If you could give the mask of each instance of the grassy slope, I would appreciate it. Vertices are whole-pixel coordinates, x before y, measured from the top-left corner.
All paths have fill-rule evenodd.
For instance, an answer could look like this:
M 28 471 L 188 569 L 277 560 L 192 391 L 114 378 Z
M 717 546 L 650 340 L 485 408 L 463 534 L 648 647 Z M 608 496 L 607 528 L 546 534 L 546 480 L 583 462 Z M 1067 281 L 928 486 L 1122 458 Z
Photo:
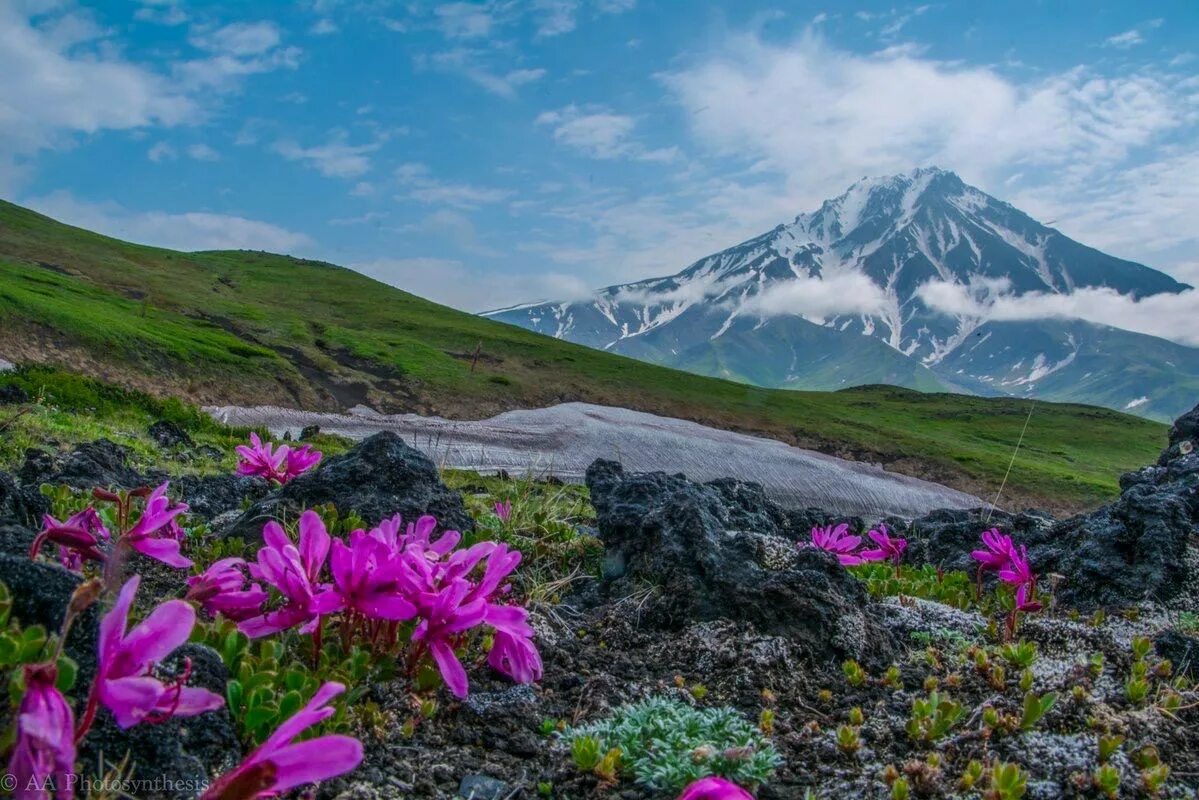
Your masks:
M 212 402 L 270 402 L 329 409 L 365 401 L 379 408 L 478 418 L 506 409 L 575 400 L 626 406 L 737 430 L 761 433 L 827 452 L 880 461 L 897 470 L 936 479 L 984 495 L 998 488 L 1029 407 L 1027 402 L 871 388 L 829 393 L 768 390 L 692 375 L 585 348 L 445 308 L 336 266 L 257 252 L 181 253 L 126 243 L 61 224 L 17 206 L 0 202 L 0 354 L 11 360 L 48 361 L 159 393 Z M 1151 461 L 1164 441 L 1164 427 L 1142 419 L 1086 406 L 1039 404 L 1008 484 L 1005 503 L 1038 503 L 1060 509 L 1092 504 L 1114 493 L 1117 473 Z M 482 344 L 477 369 L 471 370 L 471 353 Z

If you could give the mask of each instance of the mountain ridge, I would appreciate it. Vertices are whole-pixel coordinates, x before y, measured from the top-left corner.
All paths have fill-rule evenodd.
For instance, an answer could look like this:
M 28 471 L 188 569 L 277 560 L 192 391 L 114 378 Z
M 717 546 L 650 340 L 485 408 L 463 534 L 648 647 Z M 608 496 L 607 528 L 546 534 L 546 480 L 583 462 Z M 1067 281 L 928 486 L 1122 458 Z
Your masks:
M 989 321 L 962 313 L 948 314 L 926 302 L 923 287 L 940 282 L 980 298 L 1036 292 L 1062 294 L 1078 289 L 1106 287 L 1134 298 L 1191 288 L 1156 269 L 1108 255 L 1073 240 L 1005 202 L 968 185 L 952 172 L 931 167 L 882 178 L 862 178 L 839 196 L 760 235 L 696 261 L 672 275 L 605 287 L 587 301 L 524 304 L 484 314 L 553 336 L 663 364 L 734 379 L 780 388 L 836 388 L 814 365 L 793 371 L 745 361 L 758 346 L 717 340 L 776 336 L 769 329 L 777 319 L 802 320 L 842 335 L 828 337 L 821 357 L 841 358 L 840 385 L 853 385 L 880 374 L 898 376 L 901 386 L 955 388 L 989 394 L 1052 398 L 1065 390 L 1061 379 L 1043 391 L 1039 365 L 1016 377 L 1013 367 L 1048 360 L 1048 353 L 1023 352 L 1010 346 L 1005 356 L 992 352 L 989 365 L 951 356 Z M 1132 408 L 1158 419 L 1169 419 L 1190 407 L 1199 391 L 1199 350 L 1167 342 L 1174 362 L 1183 362 L 1181 390 L 1160 383 L 1149 388 L 1151 400 Z M 1112 374 L 1135 366 L 1140 334 L 1132 334 L 1117 348 L 1110 333 L 1071 340 L 1073 320 L 1029 323 L 1043 334 L 1052 328 L 1055 350 L 1072 341 L 1086 353 L 1096 352 L 1098 337 L 1113 355 Z M 813 294 L 838 292 L 843 296 L 863 294 L 860 312 L 789 313 L 788 303 L 811 304 Z M 1120 409 L 1133 399 L 1102 392 L 1083 395 L 1085 400 Z M 884 342 L 892 352 L 865 351 L 847 338 L 852 333 Z M 792 341 L 799 344 L 815 337 L 804 325 L 794 324 Z M 736 323 L 739 318 L 754 320 L 752 331 Z M 738 360 L 726 357 L 732 349 L 748 354 Z M 849 358 L 866 359 L 871 363 L 849 363 Z
M 543 407 L 576 400 L 637 410 L 761 436 L 946 484 L 979 496 L 995 495 L 1028 412 L 1027 401 L 912 392 L 893 388 L 826 393 L 772 390 L 685 373 L 598 351 L 441 306 L 336 265 L 255 251 L 181 252 L 129 243 L 71 226 L 0 199 L 0 357 L 12 362 L 51 364 L 161 396 L 175 396 L 201 404 L 280 405 L 317 410 L 343 410 L 364 402 L 381 411 L 479 420 L 510 409 Z M 1113 497 L 1117 490 L 1116 475 L 1144 463 L 1159 451 L 1163 425 L 1093 406 L 1041 404 L 1003 496 L 1020 505 L 1074 511 Z

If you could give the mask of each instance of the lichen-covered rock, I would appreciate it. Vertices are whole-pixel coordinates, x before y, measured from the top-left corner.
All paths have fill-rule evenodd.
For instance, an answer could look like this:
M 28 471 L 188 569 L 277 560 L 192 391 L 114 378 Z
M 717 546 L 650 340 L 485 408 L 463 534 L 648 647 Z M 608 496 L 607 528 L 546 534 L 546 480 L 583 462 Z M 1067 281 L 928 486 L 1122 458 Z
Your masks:
M 611 598 L 635 594 L 649 586 L 655 587 L 655 599 L 648 611 L 652 623 L 677 628 L 692 622 L 722 619 L 750 623 L 762 633 L 787 637 L 818 662 L 851 656 L 873 663 L 890 662 L 895 642 L 870 614 L 872 603 L 862 585 L 826 553 L 811 549 L 795 549 L 793 543 L 780 537 L 768 514 L 758 517 L 766 532 L 736 530 L 730 521 L 746 522 L 755 519 L 739 508 L 730 509 L 723 491 L 662 473 L 625 474 L 618 463 L 597 460 L 588 470 L 587 481 L 596 510 L 598 532 L 607 549 L 607 574 L 602 591 Z M 783 545 L 782 549 L 767 544 L 772 538 Z
M 332 502 L 342 514 L 354 511 L 370 525 L 400 512 L 407 520 L 426 514 L 436 516 L 442 528 L 472 531 L 475 525 L 466 511 L 460 494 L 448 488 L 441 480 L 436 465 L 424 454 L 408 445 L 395 433 L 383 432 L 369 437 L 344 454 L 323 461 L 319 467 L 295 479 L 252 505 L 226 533 L 252 540 L 260 537 L 263 525 L 270 519 L 296 519 L 303 510 Z

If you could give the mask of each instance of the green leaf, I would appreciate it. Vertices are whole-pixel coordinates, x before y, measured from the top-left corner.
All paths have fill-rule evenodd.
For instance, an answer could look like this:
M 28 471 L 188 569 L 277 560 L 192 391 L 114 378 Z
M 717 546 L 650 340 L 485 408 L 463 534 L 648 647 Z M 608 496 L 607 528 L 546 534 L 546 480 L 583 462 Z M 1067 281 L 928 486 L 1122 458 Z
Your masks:
M 18 658 L 20 663 L 30 663 L 38 660 L 47 641 L 47 635 L 45 629 L 38 624 L 24 630 Z
M 65 655 L 61 655 L 57 662 L 57 676 L 56 687 L 62 692 L 68 692 L 74 687 L 78 672 L 78 665 L 73 659 Z
M 298 691 L 289 691 L 280 699 L 278 708 L 280 719 L 286 719 L 291 717 L 302 708 L 304 703 L 303 698 Z
M 243 693 L 243 688 L 240 682 L 235 679 L 231 679 L 226 686 L 226 697 L 229 708 L 235 712 L 241 709 Z
M 243 718 L 243 724 L 246 729 L 252 730 L 269 725 L 273 727 L 273 723 L 279 719 L 279 709 L 272 704 L 258 706 L 249 710 Z

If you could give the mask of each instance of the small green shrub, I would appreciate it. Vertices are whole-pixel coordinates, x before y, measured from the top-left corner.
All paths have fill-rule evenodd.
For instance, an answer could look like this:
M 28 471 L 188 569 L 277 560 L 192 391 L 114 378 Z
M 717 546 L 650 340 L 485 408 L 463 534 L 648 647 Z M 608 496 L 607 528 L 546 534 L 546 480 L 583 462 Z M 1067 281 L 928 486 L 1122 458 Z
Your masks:
M 732 708 L 694 708 L 679 700 L 659 697 L 617 709 L 609 718 L 567 731 L 565 735 L 573 751 L 580 741 L 594 740 L 594 753 L 599 754 L 618 749 L 621 754 L 621 767 L 637 782 L 654 790 L 676 792 L 692 781 L 708 775 L 720 775 L 746 787 L 765 782 L 781 762 L 781 758 L 769 740 L 753 723 Z M 581 745 L 592 753 L 592 744 Z

